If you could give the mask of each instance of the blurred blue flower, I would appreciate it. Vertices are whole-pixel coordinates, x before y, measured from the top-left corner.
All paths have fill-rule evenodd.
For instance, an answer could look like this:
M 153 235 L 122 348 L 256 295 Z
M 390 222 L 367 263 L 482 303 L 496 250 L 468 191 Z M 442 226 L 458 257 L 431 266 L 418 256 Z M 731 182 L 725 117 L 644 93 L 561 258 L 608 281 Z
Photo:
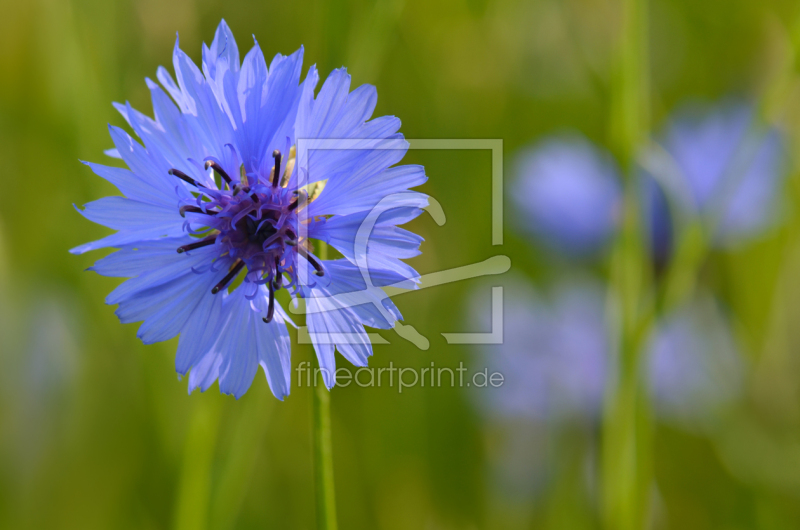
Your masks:
M 494 416 L 541 420 L 551 417 L 567 417 L 596 416 L 601 410 L 606 377 L 606 356 L 608 351 L 603 309 L 605 301 L 603 288 L 592 281 L 579 279 L 557 284 L 549 297 L 540 296 L 523 280 L 514 277 L 504 282 L 503 318 L 504 344 L 480 346 L 481 360 L 485 361 L 489 370 L 502 373 L 505 379 L 502 386 L 475 393 L 479 406 L 484 407 Z M 475 330 L 486 330 L 490 325 L 491 314 L 490 289 L 482 286 L 473 293 L 470 308 L 470 320 Z
M 293 297 L 308 298 L 308 324 L 328 388 L 334 384 L 334 346 L 351 362 L 362 367 L 373 352 L 363 325 L 390 329 L 401 315 L 379 286 L 401 282 L 413 288 L 418 274 L 398 259 L 416 255 L 422 238 L 396 227 L 419 215 L 428 198 L 407 190 L 426 181 L 422 166 L 389 167 L 401 161 L 407 148 L 397 117 L 382 117 L 369 121 L 378 98 L 374 87 L 366 85 L 350 92 L 350 77 L 343 68 L 333 72 L 314 96 L 319 77 L 314 66 L 300 84 L 303 48 L 290 56 L 276 55 L 268 66 L 257 42 L 240 64 L 237 43 L 223 20 L 210 47 L 203 46 L 201 71 L 176 44 L 173 57 L 177 83 L 162 66 L 156 76 L 167 92 L 148 79 L 156 119 L 152 119 L 126 105 L 115 105 L 142 141 L 144 148 L 120 128 L 109 127 L 116 148 L 107 153 L 123 160 L 129 169 L 87 163 L 95 173 L 117 186 L 124 197 L 108 197 L 89 203 L 81 213 L 88 219 L 118 231 L 113 235 L 73 249 L 74 254 L 109 246 L 120 249 L 91 267 L 102 276 L 130 277 L 107 297 L 106 303 L 120 305 L 116 312 L 123 323 L 144 321 L 137 334 L 147 344 L 181 335 L 175 363 L 178 374 L 189 374 L 189 389 L 207 390 L 217 379 L 221 391 L 239 398 L 249 388 L 260 364 L 275 396 L 282 399 L 290 389 L 290 343 L 286 323 L 289 319 L 275 299 L 275 292 L 285 287 Z M 359 145 L 307 153 L 296 139 L 360 139 Z M 315 255 L 308 239 L 324 240 L 341 252 L 346 258 L 325 262 Z M 367 222 L 369 245 L 358 229 Z
M 593 255 L 603 250 L 614 231 L 616 214 L 621 197 L 621 183 L 618 169 L 612 157 L 578 134 L 547 139 L 520 154 L 516 166 L 517 191 L 514 195 L 518 210 L 524 218 L 524 225 L 543 244 L 570 257 L 581 257 Z
M 650 153 L 652 180 L 646 184 L 653 242 L 657 254 L 664 254 L 670 247 L 674 222 L 682 222 L 695 216 L 702 217 L 713 246 L 728 246 L 759 235 L 775 221 L 777 200 L 786 174 L 780 134 L 775 128 L 761 129 L 757 126 L 752 108 L 744 104 L 727 102 L 713 107 L 688 106 L 677 112 L 668 124 L 661 141 L 663 152 Z
M 598 418 L 601 413 L 610 360 L 610 342 L 603 286 L 591 280 L 575 279 L 555 284 L 547 298 L 537 295 L 523 280 L 513 279 L 504 284 L 504 343 L 500 345 L 483 345 L 479 347 L 480 358 L 490 370 L 502 373 L 505 379 L 503 385 L 497 388 L 474 389 L 474 397 L 491 418 L 542 419 Z M 743 362 L 726 322 L 710 298 L 700 298 L 675 311 L 657 323 L 647 347 L 644 367 L 656 408 L 663 418 L 689 423 L 714 411 L 737 397 L 743 378 Z M 488 288 L 479 288 L 473 294 L 470 319 L 475 329 L 484 330 L 488 325 L 489 313 Z
M 648 378 L 657 411 L 662 418 L 676 420 L 687 424 L 707 413 L 714 411 L 735 399 L 743 385 L 745 364 L 725 319 L 711 298 L 700 296 L 692 303 L 674 312 L 658 323 L 648 347 Z

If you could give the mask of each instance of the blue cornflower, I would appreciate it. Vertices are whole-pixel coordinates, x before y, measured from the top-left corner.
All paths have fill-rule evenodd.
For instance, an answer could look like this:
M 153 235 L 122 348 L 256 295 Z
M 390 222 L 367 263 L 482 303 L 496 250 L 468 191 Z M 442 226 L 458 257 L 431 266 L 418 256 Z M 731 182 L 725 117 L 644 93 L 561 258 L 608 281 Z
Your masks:
M 726 102 L 712 107 L 687 106 L 677 112 L 669 122 L 660 142 L 662 150 L 652 150 L 649 157 L 653 178 L 645 178 L 645 197 L 651 225 L 652 244 L 657 255 L 663 257 L 669 252 L 674 222 L 699 217 L 702 221 L 712 246 L 722 247 L 746 241 L 763 233 L 776 219 L 776 207 L 786 172 L 780 132 L 774 128 L 757 126 L 752 108 L 744 103 Z
M 622 193 L 621 180 L 617 166 L 611 155 L 595 146 L 584 137 L 576 134 L 547 139 L 519 154 L 515 170 L 519 193 L 515 194 L 518 210 L 523 216 L 525 225 L 541 243 L 569 257 L 582 257 L 596 254 L 606 247 L 615 230 L 617 213 Z
M 746 364 L 725 317 L 710 296 L 701 294 L 689 303 L 683 305 L 658 322 L 648 345 L 647 374 L 656 409 L 661 418 L 688 423 L 718 409 L 735 400 L 743 387 Z
M 116 148 L 107 153 L 123 159 L 128 169 L 88 163 L 94 172 L 117 186 L 124 196 L 104 198 L 86 205 L 83 215 L 118 232 L 72 250 L 73 254 L 111 246 L 119 249 L 90 268 L 102 275 L 129 278 L 109 295 L 105 302 L 119 305 L 116 313 L 123 323 L 143 321 L 137 335 L 146 345 L 181 335 L 175 362 L 178 374 L 189 374 L 189 391 L 208 388 L 218 379 L 221 392 L 239 397 L 248 390 L 260 364 L 275 396 L 282 399 L 290 390 L 290 340 L 286 324 L 292 322 L 274 297 L 282 287 L 294 298 L 308 299 L 308 325 L 328 389 L 334 385 L 334 347 L 351 362 L 362 367 L 373 352 L 364 325 L 388 329 L 402 316 L 380 287 L 391 284 L 415 288 L 418 274 L 398 259 L 417 255 L 421 238 L 397 227 L 419 215 L 427 196 L 407 190 L 426 181 L 422 166 L 394 166 L 408 149 L 396 117 L 382 117 L 369 121 L 376 103 L 376 88 L 365 85 L 350 92 L 350 77 L 344 69 L 334 70 L 315 97 L 319 77 L 313 65 L 301 84 L 302 48 L 290 56 L 276 55 L 268 66 L 257 42 L 240 64 L 237 44 L 223 20 L 210 47 L 203 46 L 201 71 L 176 44 L 173 56 L 177 84 L 163 66 L 156 73 L 165 91 L 149 79 L 155 120 L 132 109 L 129 104 L 116 106 L 145 146 L 139 144 L 120 128 L 109 127 Z M 332 139 L 343 142 L 341 150 L 304 150 L 299 139 Z M 315 255 L 311 239 L 326 241 L 345 257 L 327 262 Z

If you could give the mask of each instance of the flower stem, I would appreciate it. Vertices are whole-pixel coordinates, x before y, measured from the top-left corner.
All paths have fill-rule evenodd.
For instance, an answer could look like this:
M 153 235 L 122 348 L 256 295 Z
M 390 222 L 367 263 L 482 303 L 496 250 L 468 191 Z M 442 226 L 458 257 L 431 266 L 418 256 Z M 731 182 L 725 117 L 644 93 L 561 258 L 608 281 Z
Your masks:
M 317 529 L 322 530 L 337 530 L 333 465 L 330 406 L 330 393 L 324 383 L 321 371 L 317 371 L 313 388 L 313 435 Z M 327 256 L 327 245 L 320 241 L 317 255 L 321 260 L 325 260 Z
M 313 389 L 314 456 L 316 491 L 317 521 L 317 528 L 321 530 L 335 530 L 337 527 L 334 484 L 331 433 L 330 406 L 330 394 L 323 382 L 321 373 L 319 373 Z
M 625 192 L 621 212 L 621 229 L 612 255 L 611 272 L 612 300 L 614 320 L 612 374 L 608 385 L 603 428 L 602 516 L 605 528 L 612 530 L 638 530 L 646 526 L 652 482 L 652 420 L 647 391 L 642 375 L 643 352 L 651 322 L 650 298 L 647 294 L 651 284 L 649 263 L 644 242 L 636 181 L 636 157 L 648 134 L 647 0 L 622 0 L 622 24 L 619 66 L 612 95 L 612 133 L 615 145 L 626 170 Z

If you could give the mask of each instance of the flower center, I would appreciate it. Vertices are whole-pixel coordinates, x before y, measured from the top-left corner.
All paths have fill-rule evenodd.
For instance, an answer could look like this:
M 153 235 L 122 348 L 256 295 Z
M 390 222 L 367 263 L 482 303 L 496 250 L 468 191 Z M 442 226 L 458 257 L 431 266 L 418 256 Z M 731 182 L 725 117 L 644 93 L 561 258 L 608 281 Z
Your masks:
M 306 240 L 298 238 L 298 213 L 309 202 L 305 190 L 291 191 L 281 185 L 281 153 L 276 150 L 273 155 L 275 161 L 271 182 L 265 183 L 256 178 L 254 185 L 249 185 L 247 177 L 242 177 L 237 183 L 228 175 L 217 160 L 208 157 L 205 169 L 213 169 L 225 183 L 220 190 L 208 188 L 175 168 L 168 172 L 197 188 L 197 196 L 179 207 L 181 215 L 192 214 L 186 228 L 188 232 L 203 237 L 196 242 L 178 247 L 177 252 L 181 253 L 212 245 L 217 247 L 220 257 L 227 256 L 234 260 L 227 275 L 210 291 L 215 294 L 232 283 L 242 270 L 246 268 L 244 281 L 254 284 L 252 295 L 254 296 L 258 285 L 266 284 L 269 292 L 269 307 L 265 322 L 271 321 L 274 309 L 274 292 L 284 287 L 284 275 L 289 280 L 285 287 L 296 294 L 298 282 L 297 273 L 300 255 L 310 263 L 319 277 L 324 274 L 321 264 L 309 251 Z M 195 221 L 201 225 L 200 230 L 191 230 L 190 225 Z

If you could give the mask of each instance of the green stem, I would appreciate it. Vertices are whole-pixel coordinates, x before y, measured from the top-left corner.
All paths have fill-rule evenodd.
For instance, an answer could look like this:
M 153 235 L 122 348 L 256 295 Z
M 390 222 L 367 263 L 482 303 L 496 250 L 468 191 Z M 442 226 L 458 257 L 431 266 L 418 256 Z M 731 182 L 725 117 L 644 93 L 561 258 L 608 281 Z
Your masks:
M 322 530 L 336 530 L 337 526 L 334 483 L 330 407 L 330 393 L 325 386 L 321 371 L 315 370 L 313 393 L 313 434 L 314 456 L 317 529 Z M 323 260 L 327 258 L 327 247 L 325 243 L 319 242 L 318 257 Z
M 603 428 L 602 516 L 605 527 L 610 530 L 639 530 L 644 527 L 648 511 L 652 478 L 651 451 L 652 423 L 649 401 L 642 376 L 643 349 L 652 320 L 648 293 L 651 282 L 645 244 L 641 232 L 641 218 L 638 206 L 638 189 L 635 178 L 637 153 L 647 136 L 648 123 L 647 28 L 647 0 L 622 0 L 623 18 L 618 74 L 612 95 L 612 133 L 615 146 L 626 170 L 626 179 L 620 233 L 613 252 L 611 267 L 612 302 L 615 308 L 616 323 L 613 343 L 615 356 L 612 365 L 616 369 L 608 387 Z
M 333 530 L 337 529 L 333 468 L 330 413 L 330 394 L 325 386 L 320 372 L 316 379 L 313 391 L 313 409 L 315 472 L 317 517 L 317 528 L 321 530 Z

